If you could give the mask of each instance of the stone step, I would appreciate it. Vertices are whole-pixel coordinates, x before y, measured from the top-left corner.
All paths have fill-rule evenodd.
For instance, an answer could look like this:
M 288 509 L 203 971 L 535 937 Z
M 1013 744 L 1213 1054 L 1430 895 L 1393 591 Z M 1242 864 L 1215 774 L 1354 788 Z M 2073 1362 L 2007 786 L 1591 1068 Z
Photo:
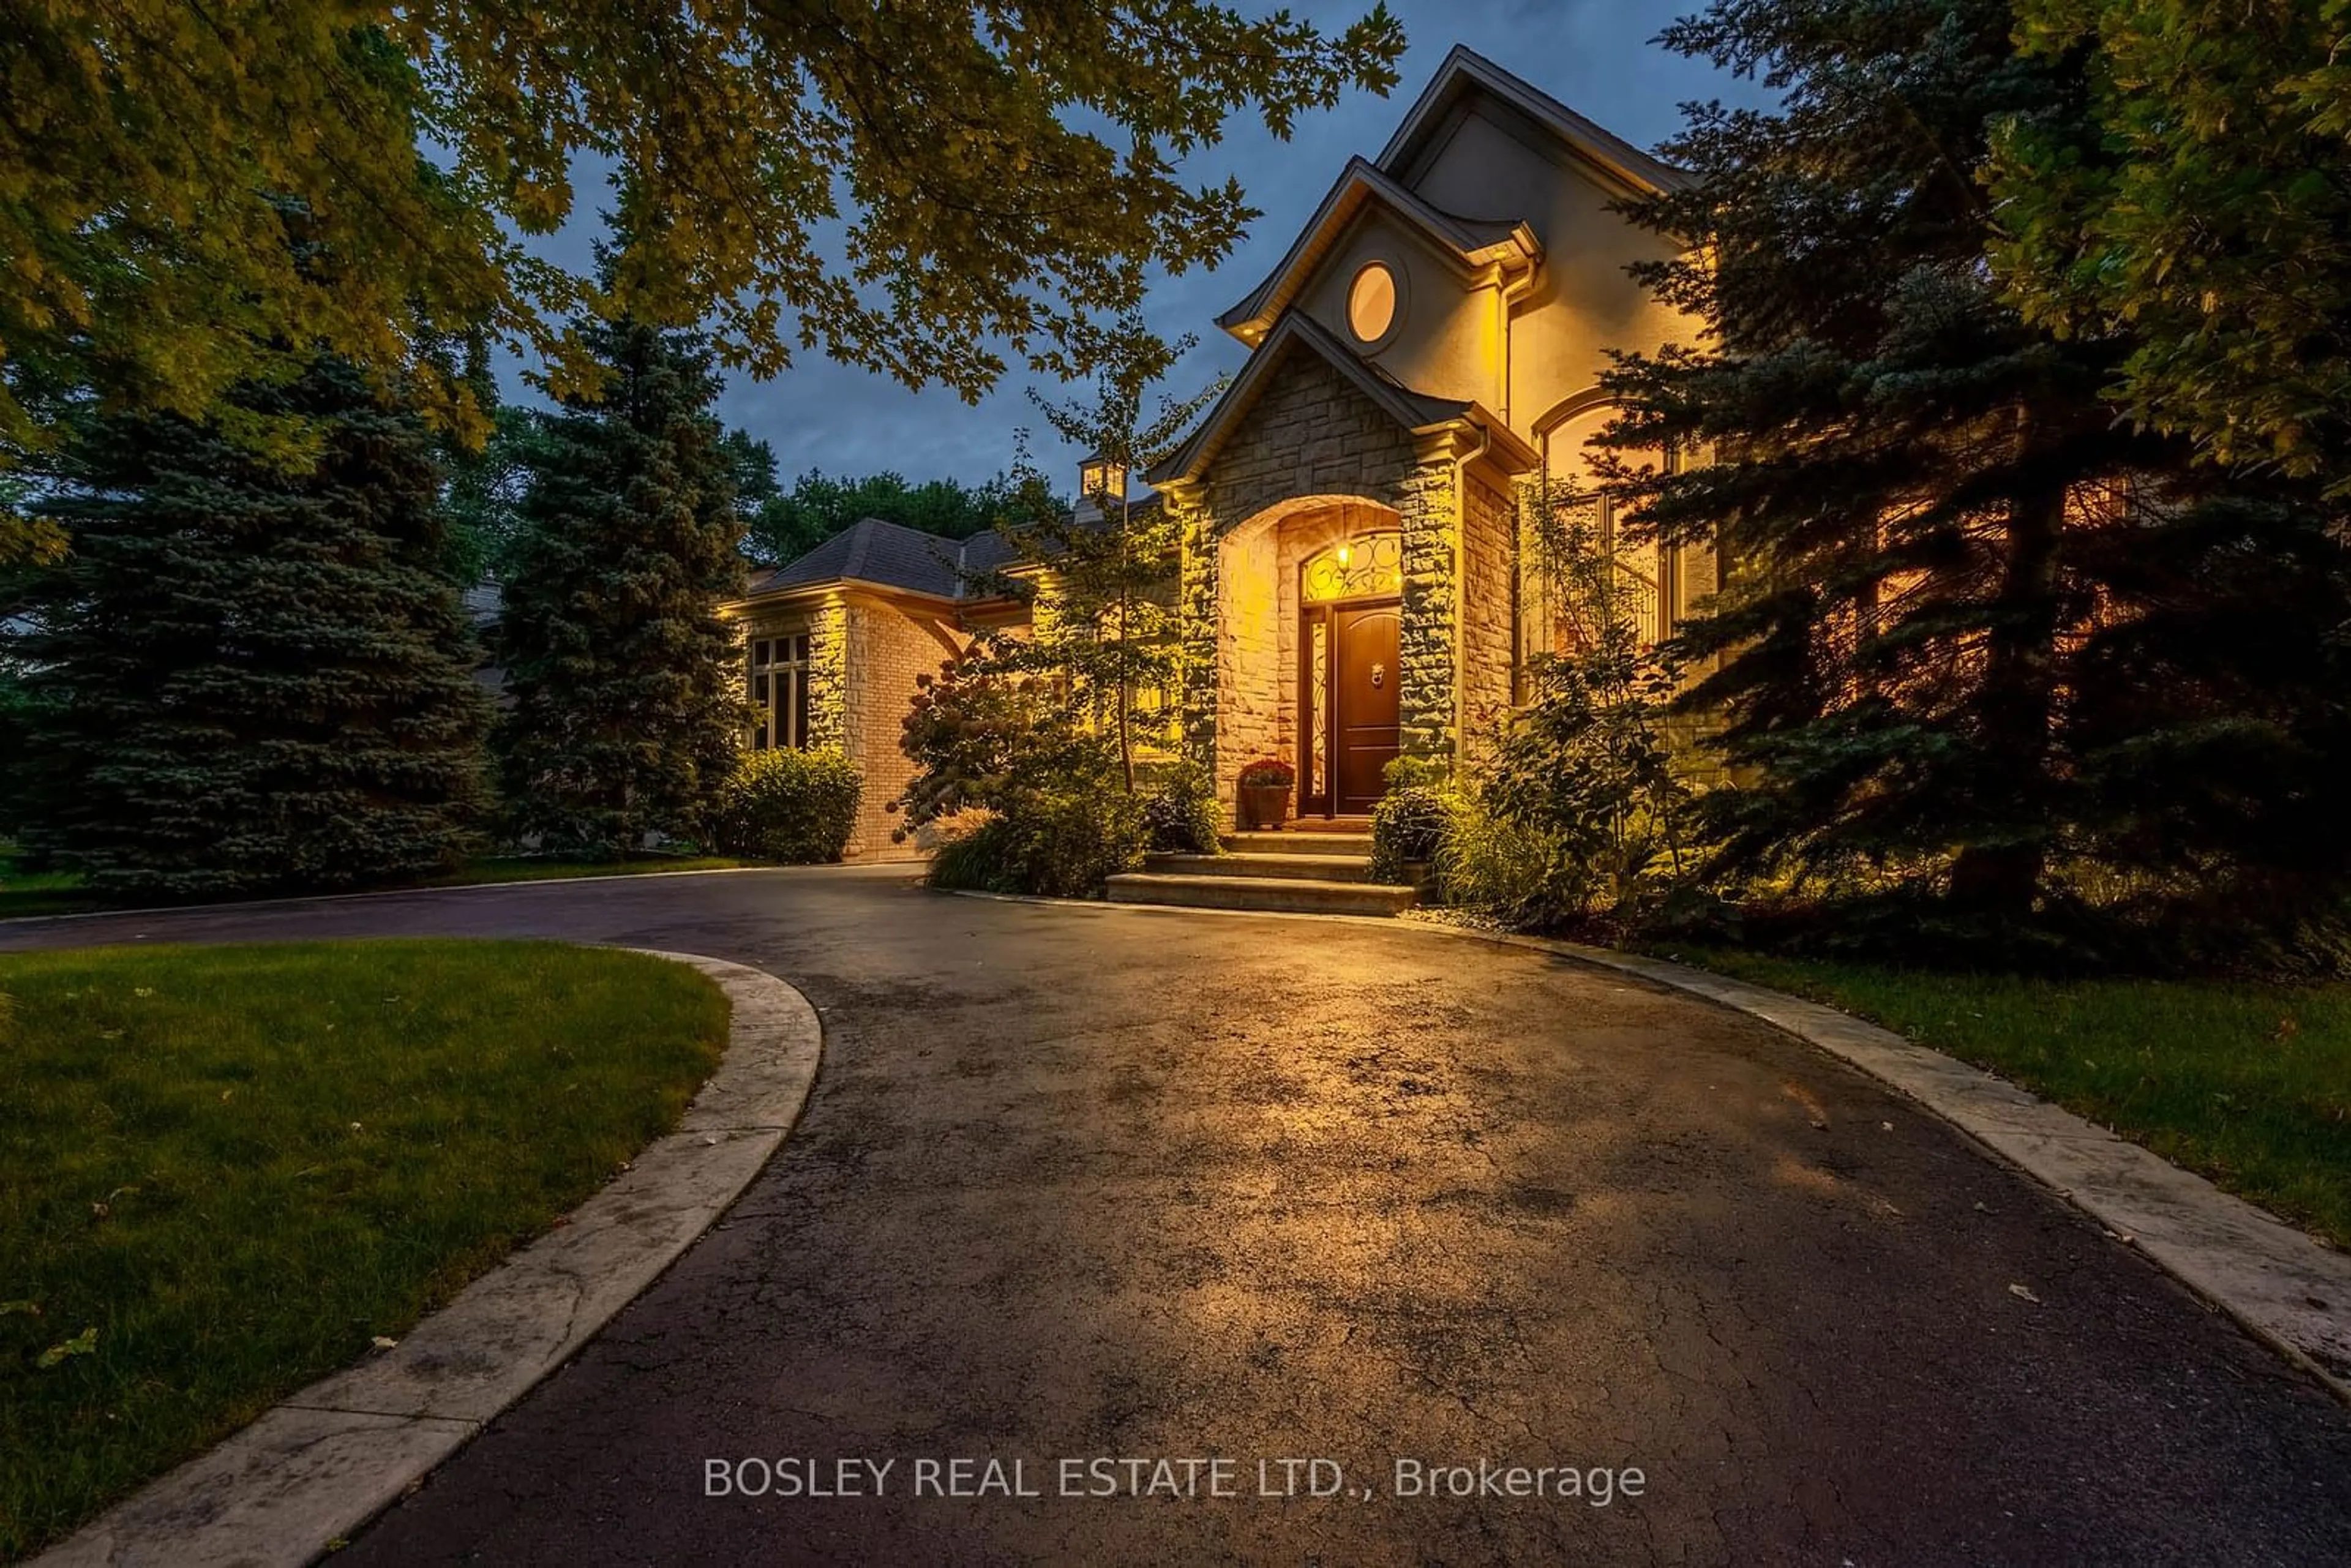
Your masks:
M 1259 831 L 1231 832 L 1223 836 L 1227 847 L 1238 852 L 1315 855 L 1369 858 L 1374 842 L 1369 832 L 1311 831 Z
M 1259 852 L 1254 851 L 1217 855 L 1155 852 L 1145 858 L 1145 871 L 1155 873 L 1214 877 L 1368 882 L 1368 858 L 1292 852 Z
M 1107 895 L 1112 902 L 1273 912 L 1391 916 L 1414 905 L 1418 894 L 1413 887 L 1330 880 L 1144 873 L 1115 874 L 1107 880 Z

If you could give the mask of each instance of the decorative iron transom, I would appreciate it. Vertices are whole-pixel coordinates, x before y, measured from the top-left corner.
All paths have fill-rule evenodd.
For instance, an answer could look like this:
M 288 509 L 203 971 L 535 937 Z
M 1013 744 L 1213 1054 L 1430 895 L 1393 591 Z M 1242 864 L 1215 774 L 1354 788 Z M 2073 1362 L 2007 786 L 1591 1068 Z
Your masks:
M 1398 595 L 1402 587 L 1400 533 L 1389 531 L 1358 535 L 1317 553 L 1306 562 L 1301 592 L 1306 602 L 1322 602 L 1355 598 Z

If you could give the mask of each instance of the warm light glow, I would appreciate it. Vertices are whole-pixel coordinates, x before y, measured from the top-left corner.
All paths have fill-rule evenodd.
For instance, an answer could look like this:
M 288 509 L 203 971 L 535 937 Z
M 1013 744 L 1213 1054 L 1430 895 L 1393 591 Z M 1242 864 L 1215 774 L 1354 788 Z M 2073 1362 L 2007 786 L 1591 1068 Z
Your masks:
M 1102 462 L 1087 462 L 1081 466 L 1081 488 L 1082 496 L 1089 499 L 1107 498 L 1113 501 L 1124 499 L 1126 488 L 1126 475 L 1123 465 Z
M 1304 563 L 1301 579 L 1303 600 L 1309 603 L 1399 593 L 1402 588 L 1401 535 L 1393 529 L 1362 532 L 1313 556 Z
M 1395 278 L 1385 264 L 1373 261 L 1361 268 L 1348 291 L 1347 312 L 1350 328 L 1359 340 L 1368 345 L 1384 337 L 1395 321 L 1397 293 Z

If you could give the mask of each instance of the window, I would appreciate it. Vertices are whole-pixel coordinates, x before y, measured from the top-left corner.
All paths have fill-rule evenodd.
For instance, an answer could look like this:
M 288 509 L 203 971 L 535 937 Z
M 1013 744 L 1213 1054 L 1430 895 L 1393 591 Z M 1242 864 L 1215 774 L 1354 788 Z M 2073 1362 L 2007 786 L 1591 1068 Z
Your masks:
M 1619 612 L 1629 618 L 1644 645 L 1663 642 L 1677 631 L 1683 599 L 1679 551 L 1653 540 L 1632 537 L 1605 490 L 1586 443 L 1617 413 L 1613 406 L 1587 407 L 1545 430 L 1539 437 L 1545 457 L 1545 495 L 1557 512 L 1552 526 L 1608 555 L 1614 562 Z M 1538 570 L 1522 580 L 1521 662 L 1532 654 L 1572 652 L 1583 635 L 1574 625 L 1577 606 L 1568 601 L 1565 583 Z M 1667 453 L 1661 465 L 1668 473 L 1678 470 L 1677 454 Z
M 1359 269 L 1350 287 L 1346 305 L 1350 329 L 1364 347 L 1374 347 L 1385 339 L 1397 322 L 1399 299 L 1397 278 L 1386 264 L 1374 261 Z
M 753 749 L 806 749 L 809 746 L 809 695 L 810 634 L 804 633 L 753 639 L 749 651 L 749 696 L 755 713 L 751 743 Z
M 1301 574 L 1301 597 L 1307 602 L 1321 602 L 1353 598 L 1400 595 L 1402 589 L 1401 535 L 1394 530 L 1359 534 L 1317 553 L 1305 563 Z

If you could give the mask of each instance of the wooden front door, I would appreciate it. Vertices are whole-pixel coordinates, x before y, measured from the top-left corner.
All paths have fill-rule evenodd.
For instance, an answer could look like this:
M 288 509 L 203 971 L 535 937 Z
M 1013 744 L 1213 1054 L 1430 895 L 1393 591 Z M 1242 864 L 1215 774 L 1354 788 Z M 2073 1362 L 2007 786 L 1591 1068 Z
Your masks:
M 1300 778 L 1301 813 L 1331 816 L 1368 814 L 1385 792 L 1384 766 L 1399 753 L 1400 603 L 1391 599 L 1311 606 L 1305 611 L 1301 639 L 1301 712 L 1307 748 Z

